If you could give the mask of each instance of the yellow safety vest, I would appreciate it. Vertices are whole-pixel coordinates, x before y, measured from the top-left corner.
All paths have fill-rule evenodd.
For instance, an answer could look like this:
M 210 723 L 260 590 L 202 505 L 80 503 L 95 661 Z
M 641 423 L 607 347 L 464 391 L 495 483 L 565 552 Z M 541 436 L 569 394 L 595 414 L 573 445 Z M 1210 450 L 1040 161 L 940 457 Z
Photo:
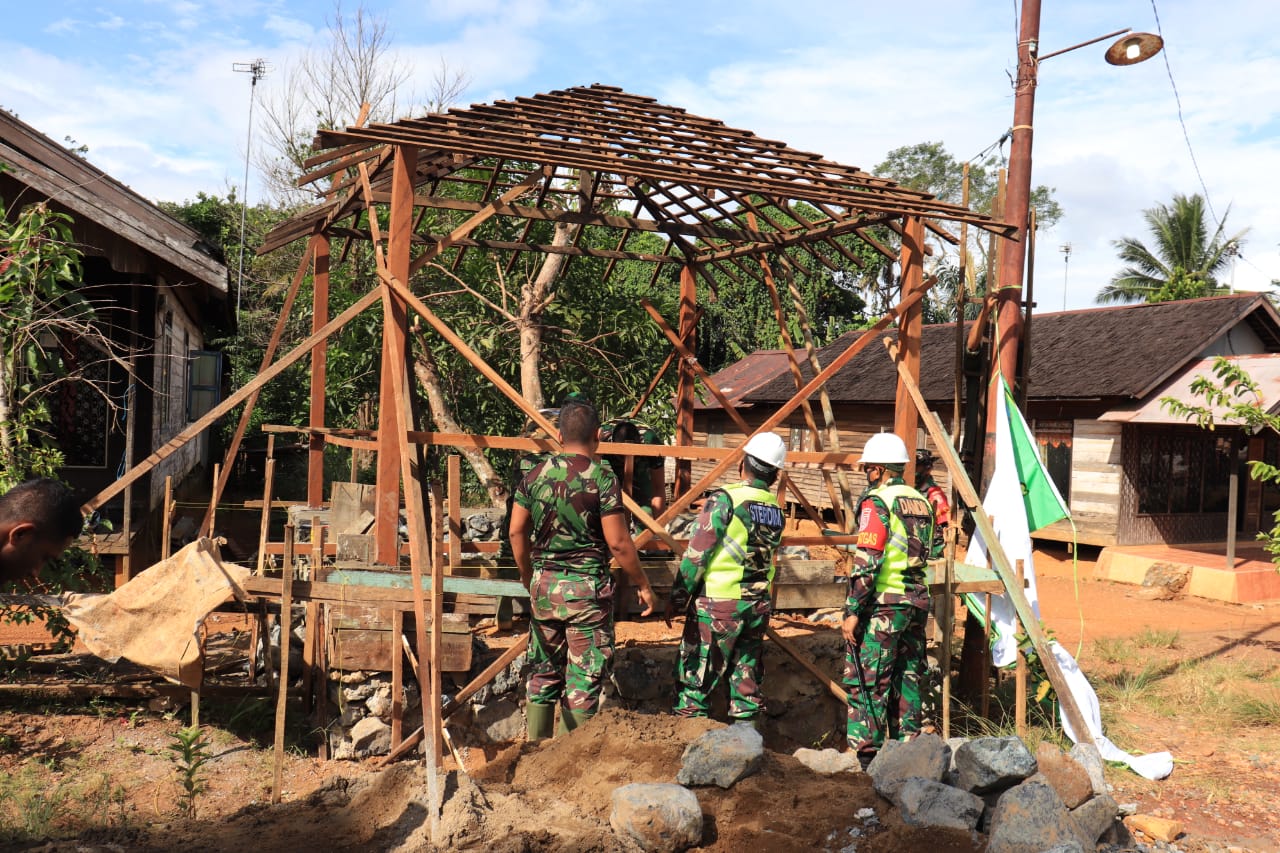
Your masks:
M 889 510 L 889 538 L 884 550 L 884 560 L 876 578 L 876 594 L 891 592 L 905 595 L 906 586 L 921 586 L 924 582 L 924 574 L 934 527 L 933 509 L 928 500 L 917 490 L 903 483 L 878 487 L 870 491 L 870 495 L 879 499 Z M 924 521 L 924 532 L 920 530 L 920 524 L 914 525 L 910 531 L 903 520 L 904 516 Z M 920 556 L 913 559 L 910 555 L 910 541 L 913 537 L 918 539 L 916 551 Z
M 727 530 L 706 571 L 704 594 L 709 598 L 739 600 L 745 598 L 763 598 L 768 595 L 775 575 L 773 557 L 781 538 L 784 522 L 782 512 L 773 493 L 744 483 L 736 483 L 723 488 L 734 504 Z

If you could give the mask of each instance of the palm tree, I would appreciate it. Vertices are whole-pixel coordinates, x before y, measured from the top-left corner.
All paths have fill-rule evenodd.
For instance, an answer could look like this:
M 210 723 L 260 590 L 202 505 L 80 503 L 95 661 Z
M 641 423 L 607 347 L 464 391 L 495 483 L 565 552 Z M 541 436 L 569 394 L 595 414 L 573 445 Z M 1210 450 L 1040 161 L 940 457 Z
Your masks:
M 1096 303 L 1111 304 L 1140 301 L 1159 302 L 1213 295 L 1227 291 L 1216 276 L 1228 264 L 1248 229 L 1243 230 L 1230 237 L 1224 237 L 1225 215 L 1210 239 L 1205 217 L 1205 201 L 1198 193 L 1187 197 L 1176 193 L 1171 206 L 1160 204 L 1144 211 L 1143 215 L 1155 240 L 1152 249 L 1136 238 L 1127 237 L 1114 242 L 1121 260 L 1127 264 L 1097 295 Z

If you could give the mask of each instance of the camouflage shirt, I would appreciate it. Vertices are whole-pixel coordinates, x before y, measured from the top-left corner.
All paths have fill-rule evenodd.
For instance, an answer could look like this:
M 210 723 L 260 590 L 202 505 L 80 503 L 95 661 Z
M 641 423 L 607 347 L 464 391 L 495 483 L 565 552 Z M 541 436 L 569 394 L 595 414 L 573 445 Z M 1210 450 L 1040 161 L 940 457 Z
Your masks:
M 664 467 L 664 456 L 636 456 L 633 465 L 633 479 L 630 496 L 643 507 L 647 507 L 653 495 L 652 471 Z M 621 426 L 625 423 L 634 427 L 639 436 L 630 443 L 653 445 L 663 445 L 662 438 L 652 426 L 633 418 L 613 418 L 601 426 L 601 440 L 605 442 L 623 441 L 615 436 Z M 626 457 L 619 454 L 612 454 L 603 457 L 621 484 L 624 474 Z
M 607 467 L 583 454 L 551 454 L 528 472 L 516 488 L 514 502 L 525 508 L 532 518 L 533 568 L 589 574 L 600 574 L 609 572 L 610 552 L 604 537 L 601 520 L 603 516 L 624 510 L 617 480 Z
M 846 613 L 866 614 L 872 601 L 884 604 L 907 604 L 925 610 L 929 605 L 929 592 L 925 580 L 924 565 L 931 555 L 932 532 L 927 533 L 930 541 L 923 541 L 916 533 L 918 524 L 932 525 L 931 507 L 928 519 L 902 518 L 908 529 L 908 539 L 905 544 L 907 557 L 912 567 L 905 575 L 903 592 L 885 591 L 878 594 L 876 590 L 878 576 L 885 568 L 887 547 L 892 525 L 890 517 L 891 512 L 882 499 L 873 493 L 876 489 L 867 489 L 858 501 L 859 537 L 850 579 L 849 592 L 846 603 Z M 902 477 L 892 477 L 884 485 L 903 485 Z

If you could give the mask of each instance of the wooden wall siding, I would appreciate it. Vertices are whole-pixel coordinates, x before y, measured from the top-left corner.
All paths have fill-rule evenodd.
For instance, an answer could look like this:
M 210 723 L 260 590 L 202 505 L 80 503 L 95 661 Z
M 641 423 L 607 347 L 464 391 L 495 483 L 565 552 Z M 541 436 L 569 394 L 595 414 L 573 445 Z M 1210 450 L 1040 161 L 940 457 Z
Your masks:
M 1125 474 L 1122 486 L 1117 544 L 1128 545 L 1166 543 L 1171 544 L 1223 540 L 1226 536 L 1226 513 L 1191 513 L 1148 515 L 1137 514 L 1138 496 L 1132 472 L 1137 471 L 1142 427 L 1138 425 L 1124 425 L 1122 436 L 1122 455 Z
M 834 413 L 838 424 L 841 451 L 851 452 L 856 460 L 870 435 L 893 429 L 893 410 L 891 406 L 845 405 L 835 404 Z M 698 411 L 695 420 L 694 445 L 736 447 L 743 443 L 744 438 L 728 418 L 713 411 Z M 812 504 L 819 509 L 831 508 L 831 501 L 821 470 L 817 465 L 787 465 L 788 475 Z M 802 432 L 805 442 L 802 449 L 811 450 L 815 448 L 802 415 L 797 415 L 775 431 L 790 447 L 793 428 Z M 745 421 L 754 428 L 765 420 L 773 411 L 744 409 L 740 413 Z M 856 496 L 866 487 L 866 480 L 855 466 L 848 471 L 851 486 Z M 693 460 L 693 481 L 697 482 L 713 466 L 711 461 Z M 944 465 L 937 463 L 934 470 L 936 481 L 945 489 L 949 489 L 950 481 Z M 722 477 L 721 484 L 737 481 L 736 469 Z M 722 438 L 708 434 L 708 426 L 721 429 Z M 919 446 L 925 446 L 921 436 Z
M 1120 425 L 1076 418 L 1073 422 L 1072 463 L 1069 503 L 1079 541 L 1088 544 L 1115 544 L 1120 514 L 1120 495 L 1123 478 L 1122 438 Z

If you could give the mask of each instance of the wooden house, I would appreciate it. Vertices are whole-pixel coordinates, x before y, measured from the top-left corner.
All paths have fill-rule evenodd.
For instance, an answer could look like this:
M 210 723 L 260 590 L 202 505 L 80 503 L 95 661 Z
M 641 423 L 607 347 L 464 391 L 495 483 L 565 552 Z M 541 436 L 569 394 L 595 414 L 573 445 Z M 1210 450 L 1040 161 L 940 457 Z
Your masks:
M 1235 426 L 1206 431 L 1169 414 L 1158 402 L 1165 395 L 1191 401 L 1190 384 L 1196 375 L 1211 375 L 1211 358 L 1220 354 L 1238 359 L 1272 395 L 1263 404 L 1274 407 L 1280 382 L 1280 316 L 1266 295 L 1252 293 L 1173 302 L 1036 314 L 1026 332 L 1028 388 L 1025 411 L 1050 472 L 1072 508 L 1079 542 L 1093 545 L 1167 543 L 1220 540 L 1226 537 L 1232 472 L 1238 474 L 1237 532 L 1246 536 L 1271 525 L 1272 514 L 1280 505 L 1280 488 L 1251 481 L 1242 465 L 1248 459 L 1280 460 L 1280 435 L 1248 435 Z M 883 347 L 873 345 L 859 354 L 827 384 L 839 430 L 841 449 L 859 451 L 871 433 L 892 428 L 896 378 L 894 366 Z M 924 326 L 921 348 L 921 387 L 927 402 L 953 433 L 957 363 L 956 324 Z M 736 407 L 748 424 L 757 425 L 795 392 L 795 382 L 785 365 L 765 361 Z M 698 407 L 695 442 L 734 447 L 743 439 L 714 399 Z M 819 470 L 796 468 L 790 474 L 814 506 L 831 507 L 830 493 Z M 798 412 L 778 431 L 793 448 L 812 449 L 812 435 Z M 854 337 L 852 332 L 820 351 L 819 360 L 828 364 Z M 1071 541 L 1071 528 L 1063 522 L 1040 531 L 1038 537 Z M 974 447 L 974 429 L 961 426 L 965 447 Z M 864 485 L 858 472 L 850 472 L 857 489 Z M 815 394 L 814 410 L 820 424 L 822 415 Z M 742 368 L 734 365 L 712 379 Z
M 222 379 L 220 354 L 208 350 L 207 339 L 230 328 L 227 269 L 195 232 L 101 170 L 7 112 L 0 109 L 0 196 L 11 214 L 30 203 L 43 202 L 72 217 L 72 235 L 83 256 L 81 291 L 95 306 L 98 326 L 120 347 L 121 363 L 108 359 L 88 340 L 59 340 L 66 360 L 93 365 L 86 373 L 110 393 L 105 397 L 83 383 L 63 385 L 52 402 L 54 434 L 67 460 L 62 475 L 85 498 L 101 490 L 218 401 Z M 166 476 L 177 483 L 206 460 L 208 436 L 200 437 L 157 464 L 150 476 L 101 509 L 114 526 L 113 534 L 98 537 L 98 552 L 113 562 L 118 580 L 129 575 L 129 562 L 145 567 L 159 552 L 159 535 L 138 536 L 162 505 Z

